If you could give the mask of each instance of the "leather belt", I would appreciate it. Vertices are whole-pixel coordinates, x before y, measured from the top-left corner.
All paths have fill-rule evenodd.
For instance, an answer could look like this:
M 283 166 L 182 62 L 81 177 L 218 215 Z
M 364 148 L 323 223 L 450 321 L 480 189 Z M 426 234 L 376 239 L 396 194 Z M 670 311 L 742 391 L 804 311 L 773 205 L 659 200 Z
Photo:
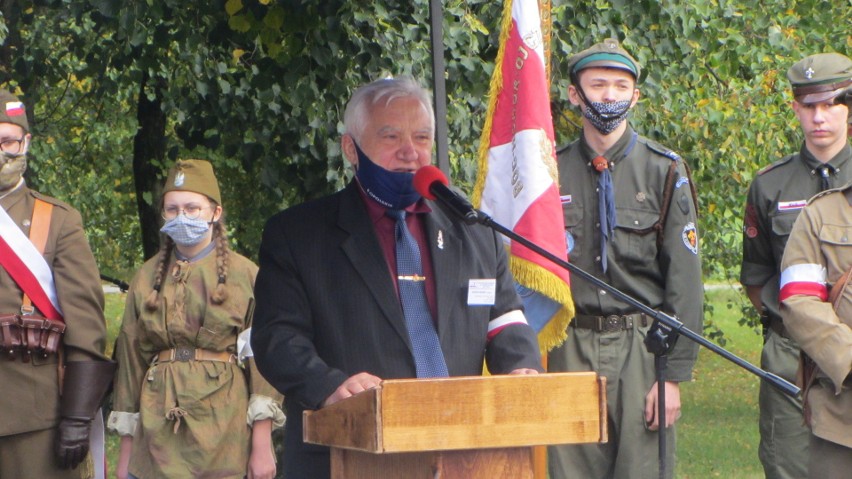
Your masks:
M 155 357 L 157 362 L 172 362 L 179 361 L 183 362 L 192 361 L 214 361 L 235 363 L 236 359 L 235 355 L 226 351 L 218 352 L 186 346 L 178 346 L 178 347 L 159 352 Z
M 574 319 L 571 323 L 572 327 L 583 329 L 589 329 L 598 332 L 616 332 L 633 329 L 635 327 L 647 327 L 650 323 L 649 318 L 643 313 L 634 313 L 632 314 L 599 316 L 589 315 L 576 315 Z
M 790 339 L 790 337 L 783 322 L 780 318 L 771 317 L 768 323 L 768 327 L 774 332 L 780 336 L 786 339 Z

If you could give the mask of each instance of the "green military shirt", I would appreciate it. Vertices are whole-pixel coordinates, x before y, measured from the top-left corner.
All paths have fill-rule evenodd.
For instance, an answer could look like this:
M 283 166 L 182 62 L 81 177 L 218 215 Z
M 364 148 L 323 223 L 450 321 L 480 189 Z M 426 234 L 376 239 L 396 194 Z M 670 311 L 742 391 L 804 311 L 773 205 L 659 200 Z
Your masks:
M 820 169 L 824 164 L 814 157 L 803 144 L 800 152 L 786 157 L 760 171 L 753 181 L 748 192 L 743 229 L 743 254 L 740 281 L 745 286 L 762 286 L 761 299 L 770 318 L 780 318 L 778 296 L 781 259 L 791 230 L 798 215 L 809 199 L 821 190 Z M 848 144 L 826 164 L 835 170 L 828 178 L 829 187 L 839 187 L 852 180 L 852 149 Z
M 669 150 L 639 135 L 628 127 L 621 138 L 604 155 L 610 162 L 616 205 L 616 229 L 607 245 L 608 266 L 605 274 L 601 264 L 599 204 L 597 188 L 598 174 L 590 162 L 598 155 L 587 145 L 583 136 L 559 156 L 559 176 L 570 261 L 581 268 L 652 308 L 676 315 L 687 328 L 699 333 L 702 329 L 703 307 L 703 283 L 698 248 L 696 207 L 693 201 L 685 166 L 681 158 Z M 591 284 L 578 278 L 572 281 L 571 288 L 577 315 L 627 314 L 636 312 L 634 308 Z M 672 381 L 689 381 L 697 352 L 697 346 L 694 342 L 681 339 L 669 357 L 668 379 Z M 654 225 L 661 219 L 667 177 L 673 162 L 676 170 L 660 243 Z
M 115 385 L 114 408 L 109 421 L 110 428 L 122 435 L 133 435 L 133 449 L 130 462 L 130 472 L 141 479 L 160 477 L 194 477 L 202 471 L 210 477 L 241 478 L 245 476 L 251 440 L 249 424 L 256 420 L 271 419 L 279 426 L 283 423 L 282 397 L 258 372 L 251 357 L 245 361 L 245 369 L 234 363 L 214 361 L 180 361 L 152 363 L 152 358 L 159 352 L 179 346 L 188 346 L 215 352 L 229 352 L 237 355 L 238 336 L 249 326 L 253 311 L 253 288 L 258 266 L 232 250 L 229 254 L 228 297 L 221 305 L 212 304 L 210 298 L 218 282 L 217 254 L 213 252 L 194 262 L 178 261 L 173 253 L 168 263 L 159 298 L 159 309 L 150 312 L 144 302 L 151 292 L 158 264 L 158 255 L 145 263 L 131 283 L 116 351 L 119 366 Z

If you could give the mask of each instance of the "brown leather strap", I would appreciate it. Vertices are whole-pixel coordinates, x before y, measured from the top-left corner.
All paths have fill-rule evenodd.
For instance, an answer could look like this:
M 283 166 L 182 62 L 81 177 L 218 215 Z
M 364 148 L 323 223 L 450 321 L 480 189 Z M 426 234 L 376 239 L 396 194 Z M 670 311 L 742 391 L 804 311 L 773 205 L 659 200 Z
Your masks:
M 649 318 L 643 313 L 631 313 L 633 314 L 600 316 L 590 315 L 577 315 L 571 323 L 571 326 L 582 329 L 589 329 L 598 332 L 618 332 L 626 330 L 630 330 L 636 327 L 647 327 L 650 323 Z
M 848 269 L 838 280 L 833 286 L 830 291 L 829 297 L 829 301 L 833 306 L 835 310 L 837 309 L 839 300 L 842 295 L 842 293 L 846 286 L 849 282 L 852 277 L 852 267 L 849 271 Z
M 44 253 L 49 231 L 53 205 L 40 199 L 36 199 L 32 216 L 29 235 L 30 240 L 40 254 Z M 22 300 L 22 312 L 25 313 L 34 311 L 30 298 L 24 292 Z
M 157 362 L 196 361 L 214 361 L 236 363 L 236 358 L 234 354 L 225 351 L 219 352 L 185 346 L 179 346 L 177 347 L 159 352 L 155 357 Z

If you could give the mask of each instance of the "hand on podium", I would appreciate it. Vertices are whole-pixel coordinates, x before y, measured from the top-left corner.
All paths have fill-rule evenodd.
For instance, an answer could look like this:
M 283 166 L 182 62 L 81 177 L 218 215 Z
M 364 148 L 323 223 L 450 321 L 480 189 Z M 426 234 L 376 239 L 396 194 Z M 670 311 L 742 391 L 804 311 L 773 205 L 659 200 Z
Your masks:
M 322 402 L 322 407 L 325 407 L 364 391 L 375 388 L 381 383 L 382 379 L 378 377 L 365 372 L 361 372 L 350 377 L 345 381 L 327 398 Z

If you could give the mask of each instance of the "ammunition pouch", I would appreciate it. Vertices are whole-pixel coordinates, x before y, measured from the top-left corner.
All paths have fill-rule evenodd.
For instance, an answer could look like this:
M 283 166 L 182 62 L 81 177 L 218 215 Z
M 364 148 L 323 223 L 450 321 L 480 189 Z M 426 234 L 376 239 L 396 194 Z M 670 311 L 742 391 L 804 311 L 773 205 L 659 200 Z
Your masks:
M 0 316 L 0 347 L 8 360 L 14 361 L 19 353 L 23 362 L 28 362 L 33 354 L 45 358 L 52 354 L 56 354 L 59 349 L 66 326 L 63 322 L 52 320 L 36 314 L 6 314 Z

